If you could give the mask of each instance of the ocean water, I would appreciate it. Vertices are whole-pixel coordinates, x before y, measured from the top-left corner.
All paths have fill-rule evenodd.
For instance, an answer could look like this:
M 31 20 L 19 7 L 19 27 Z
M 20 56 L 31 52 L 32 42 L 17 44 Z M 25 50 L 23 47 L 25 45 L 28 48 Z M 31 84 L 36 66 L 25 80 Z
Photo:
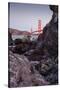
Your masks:
M 12 35 L 12 39 L 14 40 L 19 38 L 20 39 L 24 38 L 24 35 Z
M 12 35 L 12 38 L 13 40 L 18 39 L 22 39 L 28 37 L 25 35 Z M 31 35 L 30 38 L 30 40 L 36 40 L 38 37 L 38 35 Z

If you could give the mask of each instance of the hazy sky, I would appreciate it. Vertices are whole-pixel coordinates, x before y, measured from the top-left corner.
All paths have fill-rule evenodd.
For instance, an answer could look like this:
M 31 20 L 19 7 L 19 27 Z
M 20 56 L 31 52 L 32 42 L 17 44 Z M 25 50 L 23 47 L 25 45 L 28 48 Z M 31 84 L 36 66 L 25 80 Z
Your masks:
M 30 31 L 31 27 L 33 30 L 37 30 L 38 24 L 38 22 L 39 18 L 42 22 L 42 28 L 49 22 L 52 16 L 52 13 L 54 13 L 50 10 L 48 5 L 33 4 L 28 4 L 16 3 L 10 3 L 10 8 L 8 8 L 9 12 L 9 25 L 7 25 L 11 28 L 19 29 L 20 30 L 24 30 L 22 31 L 27 30 L 29 30 Z

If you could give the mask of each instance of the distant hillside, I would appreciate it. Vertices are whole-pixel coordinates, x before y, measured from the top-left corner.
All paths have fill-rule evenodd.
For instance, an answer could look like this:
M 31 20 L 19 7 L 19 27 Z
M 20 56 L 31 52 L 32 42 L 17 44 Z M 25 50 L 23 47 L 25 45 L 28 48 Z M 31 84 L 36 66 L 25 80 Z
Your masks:
M 12 35 L 30 35 L 31 33 L 27 31 L 21 31 L 16 29 L 8 28 L 8 29 Z

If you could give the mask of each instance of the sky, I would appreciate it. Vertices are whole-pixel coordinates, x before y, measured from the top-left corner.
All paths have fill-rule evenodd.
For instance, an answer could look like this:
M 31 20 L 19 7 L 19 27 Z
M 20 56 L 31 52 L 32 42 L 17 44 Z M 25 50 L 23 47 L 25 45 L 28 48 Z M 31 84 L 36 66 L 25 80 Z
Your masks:
M 53 12 L 50 10 L 48 5 L 33 4 L 28 4 L 20 3 L 10 3 L 10 5 L 8 5 L 8 20 L 9 22 L 8 27 L 11 28 L 12 28 L 24 31 L 30 31 L 32 27 L 33 32 L 34 31 L 36 31 L 38 27 L 38 20 L 41 20 L 42 28 L 51 20 Z

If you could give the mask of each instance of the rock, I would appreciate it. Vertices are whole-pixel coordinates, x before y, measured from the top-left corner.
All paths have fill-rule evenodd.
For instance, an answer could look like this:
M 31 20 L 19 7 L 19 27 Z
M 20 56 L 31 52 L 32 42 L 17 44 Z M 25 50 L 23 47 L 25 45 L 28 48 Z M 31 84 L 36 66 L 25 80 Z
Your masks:
M 29 43 L 27 41 L 23 42 L 23 40 L 18 38 L 19 39 L 15 39 L 15 41 L 14 39 L 15 47 L 13 51 L 15 53 L 22 54 L 28 50 L 29 48 Z
M 57 6 L 50 6 L 51 9 L 53 10 L 53 15 L 52 15 L 52 18 L 51 21 L 45 26 L 43 30 L 43 39 L 42 42 L 44 45 L 41 46 L 44 46 L 47 49 L 51 56 L 56 55 L 57 56 L 57 53 L 58 53 L 58 12 L 57 12 L 59 10 L 57 9 L 58 7 Z M 57 8 L 55 9 L 55 8 Z M 57 19 L 55 20 L 55 19 Z M 40 36 L 38 38 L 40 37 Z M 56 11 L 55 11 L 56 10 Z M 40 41 L 41 41 L 41 40 Z
M 18 39 L 20 38 L 14 40 L 15 45 L 17 45 L 21 43 L 22 43 L 22 39 Z
M 9 53 L 9 82 L 8 80 L 9 84 L 9 87 L 18 87 L 31 86 L 36 86 L 43 85 L 47 85 L 50 83 L 46 81 L 43 76 L 39 74 L 39 72 L 35 70 L 35 67 L 34 69 L 32 63 L 30 63 L 28 59 L 24 56 L 23 55 L 13 54 L 10 50 Z M 31 66 L 33 68 L 34 74 L 32 71 Z
M 54 12 L 58 12 L 58 6 L 56 5 L 49 5 L 50 9 Z
M 40 71 L 39 69 L 40 72 L 46 79 L 47 80 L 52 84 L 58 84 L 58 58 L 57 60 L 58 54 L 58 6 L 52 6 L 51 4 L 50 8 L 53 12 L 52 18 L 50 22 L 44 27 L 43 32 L 43 41 L 42 39 L 43 44 L 41 45 L 45 48 L 45 52 L 43 48 L 44 56 L 47 56 L 45 58 L 41 60 L 39 66 L 40 64 Z
M 17 39 L 14 41 L 15 47 L 13 50 L 14 53 L 23 54 L 28 51 L 30 50 L 31 52 L 31 49 L 34 49 L 36 45 L 37 42 L 35 41 L 30 42 L 32 41 L 24 41 L 21 39 Z

